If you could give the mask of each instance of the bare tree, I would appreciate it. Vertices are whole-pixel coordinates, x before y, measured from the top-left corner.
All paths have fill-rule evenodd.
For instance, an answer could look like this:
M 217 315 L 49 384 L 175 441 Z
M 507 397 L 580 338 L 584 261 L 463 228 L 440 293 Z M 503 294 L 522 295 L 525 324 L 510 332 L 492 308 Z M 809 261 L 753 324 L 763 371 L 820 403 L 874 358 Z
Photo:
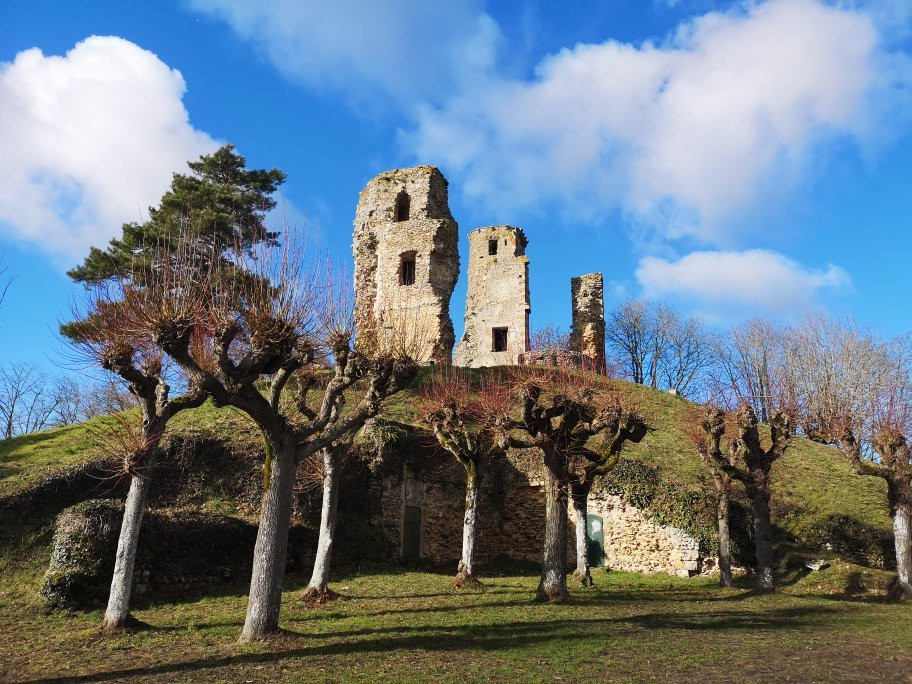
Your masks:
M 624 375 L 634 382 L 655 388 L 672 389 L 683 395 L 690 395 L 698 390 L 703 376 L 710 368 L 713 358 L 704 323 L 697 317 L 685 318 L 668 305 L 643 299 L 633 299 L 625 302 L 609 313 L 606 323 L 606 344 Z
M 715 352 L 717 368 L 713 391 L 714 396 L 728 408 L 733 410 L 745 403 L 750 405 L 763 423 L 769 422 L 776 405 L 784 401 L 780 391 L 785 385 L 782 378 L 784 359 L 784 340 L 786 336 L 783 329 L 764 319 L 752 319 L 735 327 L 716 344 Z
M 130 477 L 130 485 L 125 503 L 110 592 L 102 627 L 105 632 L 120 631 L 133 623 L 129 610 L 135 560 L 147 496 L 151 485 L 153 469 L 159 454 L 159 446 L 169 421 L 180 411 L 200 406 L 206 400 L 206 393 L 198 383 L 191 382 L 186 395 L 170 397 L 171 389 L 164 377 L 162 353 L 147 334 L 137 332 L 130 319 L 137 298 L 135 293 L 118 281 L 94 285 L 88 292 L 84 309 L 76 312 L 75 321 L 61 326 L 61 332 L 84 359 L 92 361 L 124 381 L 141 409 L 141 428 L 135 440 L 127 439 L 131 432 L 126 428 L 118 438 L 126 447 L 122 453 L 124 473 Z M 181 316 L 190 316 L 197 299 L 186 288 L 182 295 L 173 299 Z
M 545 533 L 541 579 L 536 596 L 538 600 L 561 601 L 568 599 L 566 576 L 568 516 L 568 496 L 571 462 L 574 455 L 581 455 L 596 464 L 605 464 L 612 454 L 598 454 L 583 449 L 591 437 L 618 426 L 617 412 L 607 396 L 605 381 L 596 374 L 530 367 L 513 370 L 519 417 L 504 414 L 498 418 L 500 446 L 505 449 L 535 449 L 540 453 L 544 465 L 545 495 Z M 631 438 L 625 435 L 621 441 Z
M 53 384 L 56 407 L 52 421 L 55 427 L 64 426 L 83 422 L 100 415 L 106 415 L 136 407 L 139 405 L 133 395 L 119 383 L 113 380 L 97 382 L 89 381 L 80 381 L 71 377 L 60 377 Z
M 13 280 L 12 276 L 6 276 L 8 267 L 4 265 L 2 256 L 0 259 L 0 305 L 1 307 L 8 293 L 9 288 Z
M 713 480 L 717 509 L 720 585 L 724 588 L 732 588 L 731 551 L 729 523 L 730 516 L 729 507 L 732 491 L 732 478 L 728 470 L 719 465 L 725 461 L 722 452 L 722 438 L 726 429 L 726 413 L 720 409 L 708 406 L 698 428 L 694 432 L 694 440 L 703 462 Z
M 470 374 L 464 370 L 449 368 L 435 374 L 422 388 L 422 398 L 427 411 L 424 419 L 432 428 L 439 444 L 456 458 L 466 470 L 465 499 L 461 556 L 454 585 L 456 587 L 479 584 L 475 569 L 475 553 L 479 490 L 484 472 L 492 456 L 498 453 L 498 444 L 493 438 L 493 417 L 505 413 L 509 400 L 509 390 L 499 374 L 493 374 L 481 383 L 474 383 Z
M 349 452 L 353 435 L 349 434 L 341 440 L 323 448 L 319 451 L 322 462 L 322 497 L 321 516 L 317 549 L 315 555 L 314 567 L 310 581 L 302 597 L 308 603 L 321 604 L 335 597 L 335 593 L 328 588 L 333 548 L 336 536 L 336 529 L 338 517 L 338 504 L 341 482 L 343 460 Z M 332 423 L 338 418 L 334 417 Z
M 716 468 L 743 484 L 752 505 L 756 560 L 757 588 L 762 591 L 772 591 L 775 585 L 770 500 L 771 495 L 770 474 L 773 463 L 780 458 L 791 443 L 791 422 L 787 413 L 781 410 L 775 411 L 770 421 L 771 445 L 765 449 L 761 444 L 756 413 L 750 405 L 744 404 L 735 417 L 735 429 L 738 435 L 730 440 L 728 458 L 723 457 L 720 449 L 707 448 L 706 453 Z M 718 429 L 718 425 L 710 423 L 710 431 Z
M 898 422 L 894 424 L 884 423 L 879 426 L 876 437 L 871 442 L 871 453 L 865 455 L 861 441 L 857 439 L 851 427 L 846 424 L 837 440 L 837 445 L 859 475 L 879 477 L 886 481 L 888 502 L 893 520 L 895 553 L 897 566 L 896 594 L 901 597 L 912 597 L 912 445 L 907 436 L 907 426 L 903 427 Z
M 51 426 L 53 416 L 57 408 L 57 398 L 51 388 L 49 378 L 35 365 L 17 362 L 9 364 L 0 370 L 0 423 L 4 439 L 35 432 Z
M 574 575 L 580 586 L 594 586 L 590 570 L 587 534 L 588 512 L 588 498 L 597 477 L 603 476 L 615 468 L 624 445 L 627 441 L 638 443 L 647 435 L 647 425 L 638 409 L 617 392 L 607 391 L 600 411 L 606 424 L 601 435 L 611 436 L 595 449 L 588 448 L 587 429 L 571 433 L 569 480 L 571 503 L 574 511 L 576 563 Z
M 533 351 L 571 351 L 570 334 L 557 326 L 550 324 L 537 330 L 531 335 L 530 346 Z
M 678 317 L 671 327 L 664 356 L 659 366 L 665 389 L 674 390 L 682 396 L 693 397 L 703 386 L 707 375 L 715 360 L 710 339 L 703 321 L 696 317 L 684 318 Z
M 417 369 L 406 343 L 386 329 L 352 340 L 350 300 L 324 263 L 317 267 L 308 256 L 303 241 L 286 231 L 283 246 L 262 243 L 247 254 L 238 253 L 237 267 L 246 277 L 237 277 L 225 268 L 212 275 L 199 299 L 204 305 L 188 316 L 172 300 L 183 295 L 183 281 L 153 283 L 137 293 L 134 320 L 180 367 L 193 387 L 201 386 L 217 406 L 234 406 L 250 416 L 262 432 L 266 445 L 265 482 L 246 617 L 241 641 L 263 638 L 278 631 L 296 463 L 348 438 L 380 410 L 382 399 L 403 389 L 413 378 Z M 317 382 L 323 373 L 319 359 L 327 353 L 334 364 L 326 383 Z M 283 401 L 283 390 L 294 375 L 298 381 L 295 401 Z M 342 412 L 346 394 L 361 393 L 354 405 Z M 259 379 L 269 375 L 265 394 L 260 390 Z
M 860 326 L 853 320 L 819 314 L 806 317 L 800 326 L 786 330 L 783 343 L 782 383 L 792 403 L 800 409 L 801 427 L 805 435 L 818 441 L 830 442 L 839 437 L 828 433 L 828 428 L 850 416 L 856 421 L 873 418 L 877 410 L 878 398 L 892 392 L 898 381 L 905 382 L 902 378 L 909 375 L 910 359 L 908 337 L 884 339 L 873 329 Z M 873 424 L 856 426 L 861 439 L 869 437 Z

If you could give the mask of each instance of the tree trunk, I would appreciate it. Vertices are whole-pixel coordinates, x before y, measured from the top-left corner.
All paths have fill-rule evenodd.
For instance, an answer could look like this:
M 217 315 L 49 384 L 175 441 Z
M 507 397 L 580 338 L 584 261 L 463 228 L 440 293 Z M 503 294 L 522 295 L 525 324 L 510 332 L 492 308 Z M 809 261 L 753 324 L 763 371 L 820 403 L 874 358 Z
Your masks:
M 591 576 L 588 555 L 587 530 L 587 502 L 588 498 L 587 493 L 573 491 L 572 497 L 575 519 L 576 568 L 574 572 L 574 576 L 581 586 L 593 586 L 594 583 Z
M 536 600 L 559 602 L 569 598 L 566 581 L 566 567 L 568 512 L 567 477 L 560 469 L 556 474 L 551 467 L 545 466 L 545 492 L 546 496 L 545 535 L 540 586 L 537 591 Z
M 466 482 L 465 503 L 462 548 L 462 553 L 454 586 L 459 586 L 478 584 L 474 566 L 475 546 L 475 538 L 477 514 L 479 475 L 477 465 L 471 461 L 466 464 L 467 478 Z
M 320 529 L 314 567 L 310 582 L 304 596 L 323 600 L 330 597 L 327 587 L 329 579 L 332 549 L 335 537 L 340 479 L 339 467 L 340 455 L 335 448 L 330 447 L 322 450 L 323 458 L 323 494 Z
M 894 514 L 894 528 L 895 548 L 898 578 L 897 583 L 898 593 L 905 597 L 912 597 L 912 513 L 909 509 L 897 508 Z
M 146 475 L 134 474 L 131 478 L 131 482 L 124 508 L 124 513 L 117 548 L 114 570 L 107 607 L 102 624 L 102 631 L 113 632 L 124 629 L 130 620 L 129 609 L 135 561 L 140 531 L 145 509 L 145 503 L 151 483 L 150 473 L 152 460 L 151 454 L 144 465 L 148 471 Z
M 732 582 L 731 559 L 730 550 L 729 513 L 729 500 L 727 492 L 721 492 L 718 494 L 717 511 L 719 546 L 719 562 L 720 586 L 724 588 L 732 588 Z
M 770 496 L 768 490 L 760 486 L 754 493 L 752 503 L 754 523 L 754 528 L 756 559 L 756 575 L 757 589 L 764 591 L 772 591 L 774 587 L 774 559 L 772 539 L 772 531 L 769 502 Z
M 273 454 L 267 489 L 263 497 L 260 519 L 254 552 L 252 574 L 246 618 L 240 641 L 246 642 L 265 638 L 278 631 L 278 626 L 286 561 L 295 468 L 294 444 L 284 436 L 277 438 L 268 437 Z

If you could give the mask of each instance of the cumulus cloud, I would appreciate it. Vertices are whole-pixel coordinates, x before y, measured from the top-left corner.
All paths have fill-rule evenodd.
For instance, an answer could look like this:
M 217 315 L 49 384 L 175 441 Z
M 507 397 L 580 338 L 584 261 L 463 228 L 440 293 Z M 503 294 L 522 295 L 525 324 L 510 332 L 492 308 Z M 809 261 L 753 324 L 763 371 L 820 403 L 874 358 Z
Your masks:
M 340 92 L 360 106 L 382 109 L 386 98 L 392 98 L 396 106 L 407 106 L 416 99 L 436 100 L 488 70 L 493 64 L 500 35 L 496 23 L 481 10 L 481 0 L 430 2 L 423 0 L 347 0 L 343 2 L 301 2 L 297 0 L 184 0 L 190 8 L 219 17 L 227 22 L 239 36 L 253 43 L 286 75 L 307 85 Z
M 424 106 L 415 125 L 402 134 L 403 145 L 419 159 L 432 160 L 456 172 L 466 192 L 496 214 L 553 202 L 577 217 L 593 219 L 617 207 L 637 222 L 660 227 L 665 237 L 693 236 L 719 244 L 735 218 L 758 204 L 765 191 L 802 178 L 810 152 L 832 139 L 866 141 L 898 89 L 909 89 L 910 69 L 897 72 L 893 56 L 882 48 L 872 15 L 857 8 L 830 5 L 820 0 L 771 0 L 747 3 L 725 12 L 711 12 L 682 25 L 665 43 L 633 45 L 612 40 L 597 44 L 580 44 L 543 59 L 531 80 L 492 77 L 479 80 L 441 105 Z
M 852 283 L 847 273 L 837 266 L 829 265 L 823 270 L 808 268 L 776 252 L 756 249 L 744 251 L 699 251 L 691 253 L 675 261 L 648 256 L 641 260 L 635 274 L 638 281 L 648 296 L 681 296 L 712 305 L 736 305 L 778 312 L 800 310 L 810 305 L 822 289 L 846 287 Z
M 91 245 L 101 245 L 119 233 L 121 223 L 143 219 L 147 206 L 155 204 L 169 185 L 172 172 L 185 169 L 187 161 L 217 147 L 213 138 L 192 126 L 182 100 L 186 87 L 181 74 L 165 65 L 157 56 L 122 38 L 93 36 L 79 43 L 64 56 L 46 56 L 37 48 L 20 52 L 11 63 L 0 63 L 0 148 L 3 152 L 4 181 L 0 186 L 0 229 L 6 234 L 32 243 L 71 262 L 79 259 Z

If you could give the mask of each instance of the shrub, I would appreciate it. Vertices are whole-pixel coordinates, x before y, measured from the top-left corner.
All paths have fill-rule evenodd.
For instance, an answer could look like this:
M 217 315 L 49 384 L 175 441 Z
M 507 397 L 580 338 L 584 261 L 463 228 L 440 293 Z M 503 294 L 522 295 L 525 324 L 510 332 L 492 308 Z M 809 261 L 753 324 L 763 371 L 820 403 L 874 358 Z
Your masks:
M 891 533 L 876 527 L 861 522 L 851 516 L 840 514 L 830 514 L 815 521 L 808 530 L 802 541 L 812 548 L 833 552 L 855 563 L 870 567 L 890 569 L 895 567 L 895 558 L 893 550 L 893 537 Z

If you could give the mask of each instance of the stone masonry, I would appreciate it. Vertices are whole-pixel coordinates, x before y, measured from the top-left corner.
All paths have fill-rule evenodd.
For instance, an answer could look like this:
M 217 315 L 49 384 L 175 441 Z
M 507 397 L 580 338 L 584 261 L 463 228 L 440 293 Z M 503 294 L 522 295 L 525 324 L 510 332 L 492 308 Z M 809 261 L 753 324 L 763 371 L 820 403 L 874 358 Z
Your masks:
M 479 367 L 517 364 L 520 356 L 530 350 L 529 329 L 530 309 L 528 259 L 525 255 L 527 240 L 522 229 L 510 226 L 492 226 L 477 229 L 469 234 L 470 251 L 469 255 L 467 296 L 465 312 L 465 332 L 455 351 L 454 362 L 456 366 Z
M 605 328 L 603 278 L 602 273 L 592 273 L 571 278 L 572 322 L 570 339 L 571 349 L 581 354 L 585 365 L 591 364 L 591 369 L 601 372 L 605 370 Z
M 420 539 L 418 557 L 426 562 L 455 565 L 460 557 L 465 472 L 447 453 L 429 452 L 409 454 L 404 462 L 394 458 L 387 460 L 378 475 L 380 484 L 370 520 L 399 556 L 404 550 L 404 506 L 420 508 Z M 484 473 L 480 492 L 476 552 L 478 561 L 483 564 L 499 556 L 536 563 L 541 561 L 544 526 L 544 497 L 541 459 L 530 455 L 519 455 L 493 465 Z M 618 570 L 651 573 L 663 573 L 685 577 L 713 570 L 716 562 L 702 551 L 697 540 L 682 530 L 654 522 L 646 512 L 596 486 L 590 496 L 589 514 L 601 517 L 604 536 L 604 566 Z M 572 547 L 575 538 L 573 513 L 569 510 L 568 561 L 572 567 L 576 555 Z
M 363 343 L 378 335 L 381 341 L 396 337 L 398 342 L 407 344 L 419 362 L 449 363 L 455 338 L 453 325 L 449 315 L 449 303 L 459 272 L 458 227 L 448 208 L 448 182 L 437 168 L 428 165 L 385 172 L 373 178 L 361 192 L 354 223 L 353 253 L 355 265 L 355 322 L 357 334 Z

